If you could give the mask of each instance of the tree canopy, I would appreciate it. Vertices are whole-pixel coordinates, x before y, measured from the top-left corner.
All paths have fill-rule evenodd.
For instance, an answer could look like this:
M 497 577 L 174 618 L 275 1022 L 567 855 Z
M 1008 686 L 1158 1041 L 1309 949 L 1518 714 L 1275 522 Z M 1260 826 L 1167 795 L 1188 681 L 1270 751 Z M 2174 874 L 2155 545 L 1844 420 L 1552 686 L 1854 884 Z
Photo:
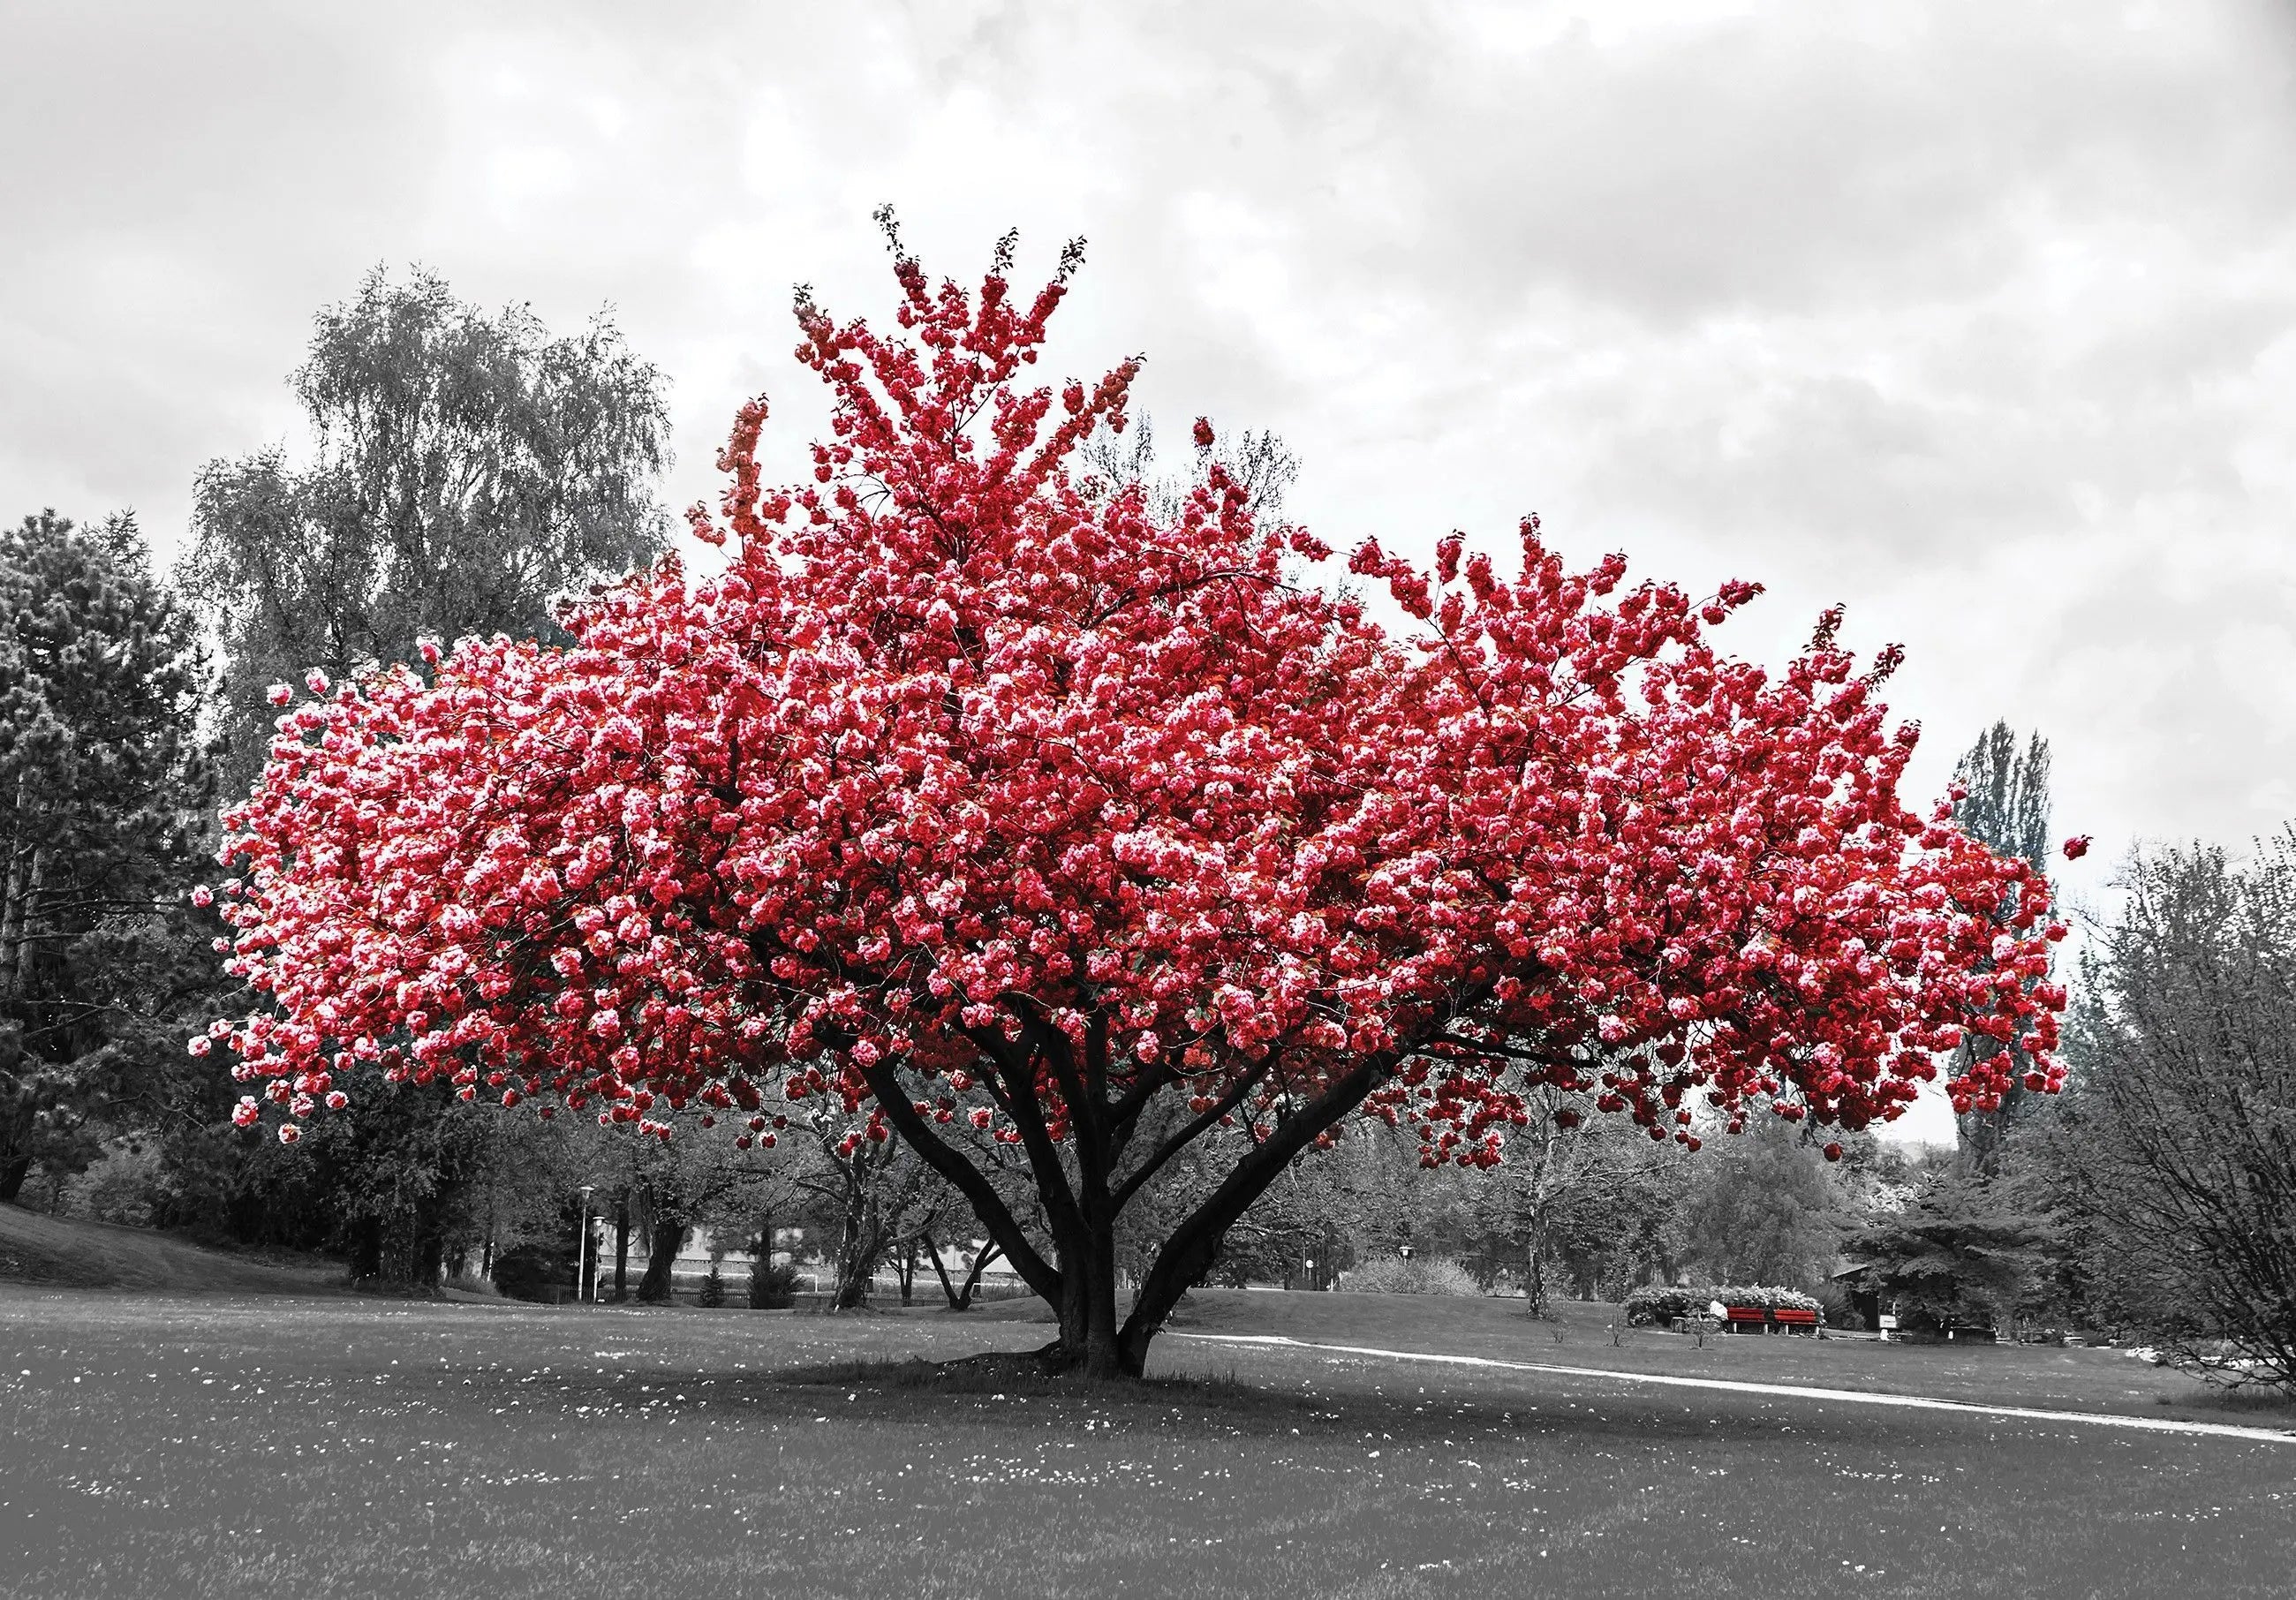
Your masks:
M 1402 628 L 1311 576 L 1330 552 L 1304 529 L 1254 519 L 1246 490 L 1208 447 L 1185 504 L 1157 516 L 1142 488 L 1071 469 L 1085 439 L 1124 428 L 1136 361 L 1092 383 L 1037 384 L 1032 372 L 1078 253 L 1035 296 L 1014 296 L 1009 239 L 976 292 L 931 280 L 896 244 L 897 331 L 836 320 L 800 294 L 799 353 L 835 401 L 809 482 L 767 493 L 753 455 L 767 406 L 745 406 L 725 453 L 722 514 L 692 513 L 697 537 L 731 546 L 723 573 L 695 582 L 671 559 L 575 609 L 565 647 L 496 638 L 423 649 L 430 669 L 308 676 L 251 798 L 227 816 L 232 965 L 277 1006 L 218 1030 L 297 1137 L 302 1120 L 381 1077 L 446 1078 L 465 1095 L 580 1110 L 666 1138 L 676 1111 L 764 1122 L 766 1097 L 835 1096 L 962 1188 L 1014 1268 L 1061 1311 L 1060 1357 L 1098 1373 L 1140 1370 L 1151 1338 L 1236 1218 L 1291 1161 L 1360 1111 L 1415 1129 L 1425 1161 L 1489 1166 L 1539 1083 L 1690 1145 L 1694 1095 L 1737 1122 L 1759 1107 L 1857 1128 L 1897 1114 L 1969 1030 L 2022 1046 L 2037 1088 L 2056 1081 L 2046 883 L 1896 792 L 1915 742 L 1878 699 L 1895 651 L 1860 669 L 1831 613 L 1779 674 L 1719 652 L 1709 636 L 1759 590 L 1735 580 L 1702 601 L 1662 582 L 1628 587 L 1621 556 L 1575 571 L 1526 519 L 1511 572 L 1449 536 L 1426 571 L 1366 542 L 1347 565 L 1392 597 Z M 1170 1230 L 1121 1325 L 1113 1302 L 1116 1216 L 1168 1155 L 1224 1123 L 1248 1131 L 1225 1177 Z M 989 1175 L 1021 1161 L 1042 1202 L 1043 1233 L 1023 1230 Z M 1957 1104 L 1997 1102 L 2005 1069 L 1987 1057 L 1948 1086 Z

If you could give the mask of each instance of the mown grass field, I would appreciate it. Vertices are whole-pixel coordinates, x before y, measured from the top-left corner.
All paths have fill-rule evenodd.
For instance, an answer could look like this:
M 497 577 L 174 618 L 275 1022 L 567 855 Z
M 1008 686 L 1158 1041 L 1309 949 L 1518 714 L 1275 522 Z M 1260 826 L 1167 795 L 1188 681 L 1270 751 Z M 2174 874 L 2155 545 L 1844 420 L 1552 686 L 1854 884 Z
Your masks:
M 1029 1307 L 852 1317 L 102 1292 L 0 1285 L 0 1595 L 851 1596 L 1299 1595 L 2276 1596 L 2296 1593 L 2296 1445 L 1647 1387 L 1610 1377 L 1438 1366 L 1293 1348 L 1160 1341 L 1153 1381 L 1110 1391 L 918 1363 L 1042 1342 Z M 1633 1334 L 1613 1347 L 1599 1310 L 1570 1307 L 1561 1337 L 1503 1303 L 1338 1295 L 1202 1292 L 1182 1333 L 1260 1333 L 1548 1363 L 1952 1394 L 1997 1403 L 2202 1417 L 2296 1431 L 2296 1412 L 2215 1405 L 2185 1382 L 2107 1351 L 1923 1350 L 1749 1339 L 1697 1349 L 1674 1335 Z

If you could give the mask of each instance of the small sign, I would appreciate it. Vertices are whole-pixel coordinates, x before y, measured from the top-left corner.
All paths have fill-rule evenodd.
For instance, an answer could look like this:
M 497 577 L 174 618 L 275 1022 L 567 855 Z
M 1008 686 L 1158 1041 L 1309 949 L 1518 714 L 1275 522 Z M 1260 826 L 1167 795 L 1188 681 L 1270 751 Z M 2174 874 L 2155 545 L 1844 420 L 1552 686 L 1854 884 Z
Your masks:
M 1877 1317 L 1880 1329 L 1885 1332 L 1896 1330 L 1898 1326 L 1898 1317 L 1894 1314 L 1883 1313 Z

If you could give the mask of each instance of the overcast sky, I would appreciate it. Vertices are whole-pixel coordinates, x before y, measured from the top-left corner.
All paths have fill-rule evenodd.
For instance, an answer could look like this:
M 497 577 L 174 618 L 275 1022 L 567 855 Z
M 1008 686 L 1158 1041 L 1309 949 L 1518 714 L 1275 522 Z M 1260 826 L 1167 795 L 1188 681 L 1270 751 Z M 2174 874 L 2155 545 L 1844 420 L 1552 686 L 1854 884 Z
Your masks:
M 676 505 L 715 492 L 711 459 L 742 398 L 770 390 L 784 460 L 823 414 L 791 354 L 790 286 L 808 281 L 833 311 L 885 314 L 891 291 L 869 210 L 893 201 L 930 270 L 974 275 L 1008 225 L 1041 270 L 1072 234 L 1090 239 L 1089 264 L 1063 320 L 1060 365 L 1086 374 L 1143 351 L 1152 412 L 1275 429 L 1306 464 L 1291 509 L 1341 548 L 1367 534 L 1418 551 L 1452 526 L 1501 549 L 1528 509 L 1577 558 L 1623 548 L 1640 570 L 1702 589 L 1737 574 L 1769 586 L 1734 642 L 1774 659 L 1827 603 L 1846 602 L 1852 643 L 1909 648 L 1891 702 L 1928 728 L 1916 789 L 1933 795 L 1960 750 L 1997 716 L 2054 741 L 2059 825 L 2099 840 L 2067 886 L 2095 896 L 2132 841 L 2200 835 L 2235 844 L 2296 813 L 2296 7 L 2226 3 L 1727 5 L 1086 4 L 382 6 L 0 4 L 0 515 L 50 505 L 84 519 L 131 505 L 163 550 L 179 545 L 201 464 L 291 436 L 286 387 L 316 308 L 348 296 L 369 267 L 422 262 L 478 302 L 524 300 L 568 330 L 603 303 L 674 384 Z

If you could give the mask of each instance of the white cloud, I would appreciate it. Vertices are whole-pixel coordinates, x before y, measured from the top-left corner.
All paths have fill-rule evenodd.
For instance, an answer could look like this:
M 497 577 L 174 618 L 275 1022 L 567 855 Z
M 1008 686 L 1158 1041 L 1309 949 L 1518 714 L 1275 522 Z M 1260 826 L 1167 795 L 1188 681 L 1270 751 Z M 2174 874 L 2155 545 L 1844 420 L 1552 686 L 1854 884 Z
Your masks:
M 1062 344 L 1078 369 L 1145 350 L 1152 409 L 1278 429 L 1308 463 L 1294 507 L 1339 543 L 1371 531 L 1407 548 L 1456 525 L 1498 545 L 1528 508 L 1573 553 L 1628 548 L 1640 568 L 1700 586 L 1740 572 L 1773 590 L 1737 633 L 1758 653 L 1794 641 L 1821 605 L 1847 601 L 1856 639 L 1911 647 L 1893 699 L 1931 730 L 1917 784 L 1939 785 L 1956 751 L 1997 715 L 2041 726 L 2056 743 L 2060 816 L 2101 845 L 2071 881 L 2095 890 L 2128 840 L 2262 831 L 2296 808 L 2292 431 L 2296 425 L 2296 40 L 2281 10 L 2230 4 L 1641 6 L 1394 5 L 725 7 L 670 13 L 619 6 L 345 12 L 255 4 L 16 11 L 0 39 L 0 498 L 90 514 L 132 501 L 163 540 L 180 533 L 198 465 L 279 437 L 310 313 L 377 262 L 424 261 L 478 300 L 526 300 L 562 325 L 611 301 L 636 345 L 674 377 L 678 502 L 716 493 L 710 458 L 740 398 L 770 388 L 786 463 L 819 406 L 790 358 L 789 286 L 809 281 L 832 308 L 882 312 L 889 289 L 868 210 L 892 200 L 931 267 L 969 274 L 1010 224 L 1041 263 L 1071 233 L 1094 242 Z

